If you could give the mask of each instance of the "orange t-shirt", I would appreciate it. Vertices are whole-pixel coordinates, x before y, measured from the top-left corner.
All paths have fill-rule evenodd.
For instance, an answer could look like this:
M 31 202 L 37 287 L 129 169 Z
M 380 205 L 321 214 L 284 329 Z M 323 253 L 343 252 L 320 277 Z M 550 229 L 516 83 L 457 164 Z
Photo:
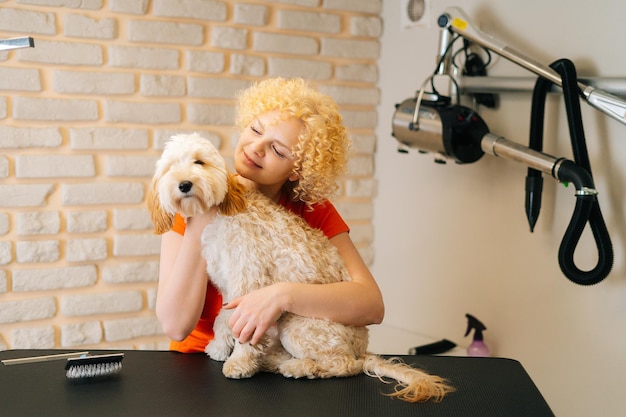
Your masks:
M 221 293 L 209 282 L 206 294 L 204 308 L 198 323 L 189 336 L 181 342 L 170 341 L 170 350 L 187 353 L 196 352 L 204 352 L 205 347 L 214 337 L 213 327 L 215 319 L 219 312 L 223 303 Z M 278 203 L 282 206 L 303 218 L 310 226 L 321 230 L 329 239 L 343 232 L 348 232 L 349 228 L 330 201 L 313 205 L 313 210 L 309 210 L 303 202 L 291 200 L 283 195 Z M 185 220 L 177 214 L 171 230 L 183 235 L 186 227 Z

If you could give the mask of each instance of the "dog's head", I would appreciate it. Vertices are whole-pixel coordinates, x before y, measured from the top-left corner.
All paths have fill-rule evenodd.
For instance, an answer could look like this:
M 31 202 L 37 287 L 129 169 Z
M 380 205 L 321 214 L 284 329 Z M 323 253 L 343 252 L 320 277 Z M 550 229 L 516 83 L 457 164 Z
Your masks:
M 207 212 L 212 206 L 217 206 L 221 213 L 228 215 L 241 211 L 245 207 L 244 190 L 237 180 L 229 173 L 224 159 L 210 141 L 195 133 L 190 135 L 182 134 L 173 136 L 166 142 L 163 153 L 157 163 L 148 198 L 148 205 L 156 233 L 161 234 L 171 229 L 175 213 L 188 217 Z

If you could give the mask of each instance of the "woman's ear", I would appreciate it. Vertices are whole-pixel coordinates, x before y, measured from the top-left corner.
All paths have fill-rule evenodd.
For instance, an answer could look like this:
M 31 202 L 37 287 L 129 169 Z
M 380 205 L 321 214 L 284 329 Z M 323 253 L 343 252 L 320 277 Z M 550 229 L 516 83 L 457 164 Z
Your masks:
M 168 231 L 172 228 L 174 220 L 174 214 L 165 213 L 160 203 L 158 193 L 158 179 L 153 178 L 148 194 L 147 203 L 150 213 L 152 222 L 155 227 L 155 234 L 162 234 Z
M 220 213 L 227 215 L 233 215 L 243 211 L 246 207 L 245 188 L 234 176 L 229 174 L 227 178 L 227 192 L 223 202 L 219 206 Z

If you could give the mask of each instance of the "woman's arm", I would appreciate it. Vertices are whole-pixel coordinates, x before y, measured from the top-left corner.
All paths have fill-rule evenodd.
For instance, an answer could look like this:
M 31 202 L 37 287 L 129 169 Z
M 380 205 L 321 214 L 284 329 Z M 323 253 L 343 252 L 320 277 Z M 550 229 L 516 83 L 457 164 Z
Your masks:
M 196 325 L 203 311 L 208 281 L 206 270 L 206 263 L 201 255 L 201 248 L 200 237 L 203 229 L 215 216 L 215 211 L 208 214 L 188 218 L 184 236 L 171 230 L 162 235 L 160 259 L 158 290 L 156 302 L 156 314 L 166 335 L 172 340 L 181 341 L 189 335 Z
M 249 341 L 253 344 L 257 343 L 270 326 L 276 322 L 283 312 L 289 312 L 303 316 L 323 318 L 349 325 L 361 326 L 383 322 L 384 306 L 381 292 L 375 280 L 357 250 L 348 233 L 344 232 L 330 239 L 338 249 L 346 264 L 351 281 L 320 285 L 316 284 L 281 283 L 266 287 L 230 301 L 224 308 L 234 309 L 229 323 L 235 336 L 243 343 Z

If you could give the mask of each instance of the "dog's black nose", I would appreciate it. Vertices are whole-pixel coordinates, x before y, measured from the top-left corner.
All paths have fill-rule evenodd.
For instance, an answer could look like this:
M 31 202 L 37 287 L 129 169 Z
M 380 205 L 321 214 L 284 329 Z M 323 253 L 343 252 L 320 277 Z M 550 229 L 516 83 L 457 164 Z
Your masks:
M 183 181 L 185 182 L 181 182 L 178 187 L 181 192 L 184 193 L 188 193 L 191 189 L 193 184 L 189 181 Z

